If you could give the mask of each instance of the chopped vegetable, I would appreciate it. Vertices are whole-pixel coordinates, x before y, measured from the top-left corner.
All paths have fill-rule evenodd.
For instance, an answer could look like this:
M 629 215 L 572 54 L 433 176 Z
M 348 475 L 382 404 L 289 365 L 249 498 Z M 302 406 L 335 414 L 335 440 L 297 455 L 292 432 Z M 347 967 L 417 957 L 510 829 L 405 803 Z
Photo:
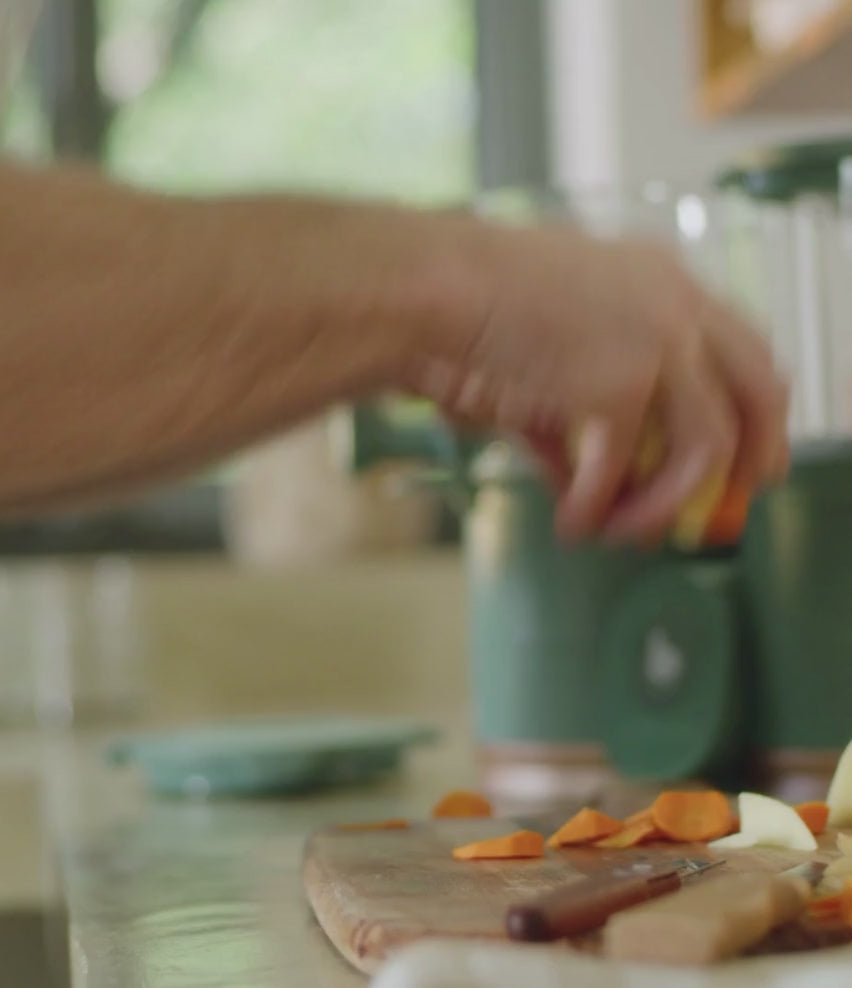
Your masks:
M 594 842 L 594 847 L 613 849 L 626 849 L 648 841 L 660 839 L 664 836 L 657 828 L 651 819 L 640 819 L 616 833 L 606 838 Z
M 375 831 L 399 829 L 407 829 L 410 823 L 404 819 L 391 818 L 385 820 L 369 822 L 358 822 L 339 824 L 338 829 L 350 832 L 371 831 Z
M 744 792 L 739 797 L 740 831 L 713 842 L 710 846 L 720 849 L 730 849 L 757 846 L 771 846 L 803 851 L 813 851 L 817 849 L 817 842 L 805 823 L 795 810 L 787 804 L 763 795 Z
M 715 849 L 725 849 L 729 850 L 744 849 L 756 846 L 759 842 L 755 840 L 752 836 L 741 831 L 737 831 L 709 843 L 709 846 Z
M 708 477 L 681 507 L 672 530 L 672 541 L 685 548 L 697 547 L 702 544 L 717 545 L 733 544 L 739 539 L 746 524 L 752 492 L 741 488 L 728 488 L 726 475 L 717 473 Z M 665 425 L 656 408 L 647 417 L 640 434 L 630 473 L 632 486 L 646 482 L 661 465 L 666 456 Z
M 810 918 L 815 919 L 819 921 L 832 920 L 836 919 L 840 914 L 843 897 L 842 893 L 836 893 L 811 900 L 808 904 L 807 908 L 807 912 Z
M 653 804 L 651 816 L 654 825 L 669 839 L 681 842 L 702 842 L 717 839 L 731 833 L 732 827 L 732 814 L 726 797 L 720 792 L 714 790 L 681 792 L 671 791 L 661 793 Z
M 703 540 L 705 544 L 716 546 L 733 545 L 738 541 L 744 530 L 748 519 L 752 494 L 750 490 L 738 487 L 728 487 L 713 511 L 704 531 Z
M 796 805 L 795 810 L 815 836 L 819 836 L 825 831 L 827 824 L 829 812 L 829 807 L 825 802 L 817 801 L 811 801 Z
M 554 833 L 547 841 L 548 846 L 556 848 L 561 846 L 583 844 L 589 843 L 613 835 L 624 828 L 621 822 L 595 809 L 583 808 Z
M 808 905 L 807 911 L 810 919 L 819 922 L 835 922 L 840 921 L 848 926 L 852 926 L 852 880 L 847 880 L 841 892 L 825 896 L 812 900 Z
M 844 922 L 847 926 L 852 926 L 852 882 L 848 879 L 841 894 L 841 915 Z
M 828 865 L 825 870 L 824 877 L 827 879 L 852 877 L 852 857 L 843 856 L 832 861 Z
M 710 519 L 713 515 L 716 505 L 720 503 L 725 493 L 726 478 L 724 474 L 713 474 L 705 479 L 698 488 L 682 506 L 677 516 L 672 532 L 672 539 L 676 544 L 685 548 L 697 547 L 706 541 L 706 536 Z
M 630 826 L 640 821 L 649 820 L 652 818 L 652 812 L 653 806 L 648 806 L 630 815 L 623 821 L 623 825 L 626 827 Z
M 527 830 L 521 830 L 505 836 L 475 842 L 455 848 L 452 852 L 453 857 L 458 860 L 494 859 L 537 858 L 544 855 L 544 840 L 541 834 Z
M 828 826 L 837 828 L 852 825 L 852 742 L 850 742 L 840 757 L 830 784 L 826 801 L 829 807 Z
M 445 796 L 433 807 L 432 814 L 433 818 L 466 818 L 491 817 L 493 813 L 490 802 L 483 796 L 475 792 L 459 790 L 450 792 Z

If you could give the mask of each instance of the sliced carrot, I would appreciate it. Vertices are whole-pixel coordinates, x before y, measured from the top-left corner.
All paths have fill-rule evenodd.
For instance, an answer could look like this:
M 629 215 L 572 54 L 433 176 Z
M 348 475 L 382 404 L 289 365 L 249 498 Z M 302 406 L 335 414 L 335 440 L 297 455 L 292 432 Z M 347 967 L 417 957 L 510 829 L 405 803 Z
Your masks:
M 848 926 L 852 926 L 852 880 L 847 880 L 844 886 L 841 896 L 840 913 L 844 923 Z
M 433 818 L 457 818 L 490 817 L 494 814 L 490 802 L 483 796 L 475 792 L 459 790 L 448 793 L 433 807 L 432 814 Z
M 703 540 L 706 544 L 720 546 L 733 544 L 738 541 L 746 525 L 750 508 L 752 493 L 749 489 L 737 486 L 728 487 L 709 519 L 705 530 Z
M 652 819 L 652 806 L 648 806 L 628 816 L 623 822 L 624 826 L 627 827 L 638 822 Z
M 811 801 L 796 805 L 795 809 L 797 813 L 815 836 L 821 835 L 826 829 L 829 813 L 829 807 L 825 802 L 819 801 Z
M 541 834 L 527 830 L 521 830 L 505 836 L 483 840 L 454 848 L 452 852 L 453 857 L 458 860 L 533 858 L 542 857 L 544 852 L 544 840 Z
M 652 818 L 654 825 L 670 839 L 679 842 L 702 842 L 716 839 L 731 833 L 732 814 L 726 797 L 720 792 L 713 790 L 699 791 L 668 791 L 660 794 L 653 805 Z
M 838 912 L 842 903 L 842 893 L 836 893 L 815 899 L 808 903 L 808 910 L 814 912 Z
M 583 808 L 556 831 L 547 841 L 548 846 L 556 848 L 561 846 L 583 844 L 589 843 L 613 835 L 622 829 L 621 822 L 597 810 L 589 808 Z
M 841 917 L 843 908 L 843 894 L 837 893 L 813 900 L 807 905 L 807 916 L 812 920 L 819 923 L 828 922 L 835 922 Z
M 627 849 L 647 841 L 659 839 L 664 836 L 651 819 L 643 819 L 625 827 L 618 832 L 606 838 L 594 842 L 594 847 L 617 849 Z
M 371 831 L 375 831 L 399 829 L 405 829 L 409 827 L 409 823 L 406 819 L 390 818 L 391 819 L 369 822 L 358 822 L 346 823 L 338 825 L 338 829 L 350 832 Z

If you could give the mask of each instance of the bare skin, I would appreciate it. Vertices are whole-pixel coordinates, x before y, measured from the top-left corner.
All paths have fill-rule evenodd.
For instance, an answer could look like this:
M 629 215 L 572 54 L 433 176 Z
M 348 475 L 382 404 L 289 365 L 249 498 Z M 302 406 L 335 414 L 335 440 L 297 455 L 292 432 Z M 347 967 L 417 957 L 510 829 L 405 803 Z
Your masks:
M 239 200 L 199 200 L 159 197 L 116 186 L 93 173 L 67 166 L 40 172 L 5 162 L 0 169 L 0 510 L 8 514 L 101 500 L 191 471 L 336 403 L 396 387 L 427 394 L 458 418 L 529 435 L 549 459 L 560 490 L 559 528 L 569 538 L 601 530 L 628 540 L 660 531 L 710 469 L 729 466 L 756 486 L 767 482 L 783 468 L 787 390 L 762 339 L 716 300 L 709 297 L 660 248 L 638 243 L 605 244 L 566 229 L 507 229 L 464 216 L 273 196 Z M 648 487 L 612 511 L 643 418 L 652 402 L 662 406 L 672 438 L 669 461 Z M 570 477 L 559 471 L 561 440 L 572 427 L 592 421 L 578 470 Z

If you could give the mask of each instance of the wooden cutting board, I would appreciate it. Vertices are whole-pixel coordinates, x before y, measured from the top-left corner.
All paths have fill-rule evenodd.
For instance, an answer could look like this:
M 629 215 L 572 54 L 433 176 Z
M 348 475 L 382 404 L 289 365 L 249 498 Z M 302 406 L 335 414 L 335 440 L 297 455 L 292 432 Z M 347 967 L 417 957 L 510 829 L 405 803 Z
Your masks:
M 429 821 L 401 830 L 355 832 L 332 828 L 314 834 L 306 845 L 303 862 L 303 884 L 318 921 L 339 952 L 359 970 L 372 974 L 394 949 L 428 936 L 504 940 L 503 917 L 509 905 L 589 874 L 642 858 L 655 861 L 687 857 L 719 858 L 701 845 L 655 844 L 624 851 L 593 849 L 548 850 L 546 858 L 527 861 L 487 862 L 458 862 L 451 857 L 451 848 L 470 841 L 504 834 L 520 828 L 512 821 L 494 819 Z M 781 871 L 811 858 L 811 854 L 764 848 L 727 852 L 718 872 Z M 813 941 L 813 932 L 802 927 L 775 932 L 771 950 L 800 949 Z M 822 838 L 820 860 L 828 861 L 837 856 L 834 834 Z M 596 952 L 599 936 L 592 934 L 571 942 L 570 947 Z

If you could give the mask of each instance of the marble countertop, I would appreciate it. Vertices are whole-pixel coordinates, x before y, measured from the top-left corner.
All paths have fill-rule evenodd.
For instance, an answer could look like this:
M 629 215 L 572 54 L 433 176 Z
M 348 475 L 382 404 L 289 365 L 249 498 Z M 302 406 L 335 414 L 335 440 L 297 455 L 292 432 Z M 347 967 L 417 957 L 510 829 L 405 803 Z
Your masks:
M 427 815 L 435 793 L 471 783 L 475 777 L 473 750 L 460 727 L 446 724 L 443 742 L 411 753 L 401 774 L 373 786 L 338 790 L 303 798 L 244 801 L 163 800 L 149 797 L 133 770 L 109 768 L 103 758 L 103 738 L 62 735 L 28 739 L 29 756 L 39 759 L 44 850 L 40 877 L 45 895 L 66 900 L 73 988 L 355 988 L 368 983 L 336 954 L 312 918 L 302 891 L 300 868 L 304 838 L 316 827 L 343 820 Z M 548 988 L 579 982 L 604 988 L 682 986 L 675 973 L 619 968 L 561 950 L 437 943 L 401 953 L 377 978 L 376 988 L 510 988 L 522 983 Z M 837 971 L 849 969 L 852 947 L 813 955 L 752 959 L 690 974 L 692 988 L 730 988 L 753 985 L 792 988 L 839 984 Z M 23 760 L 26 745 L 17 745 L 17 760 Z
M 468 785 L 475 774 L 471 748 L 453 731 L 438 745 L 410 753 L 403 773 L 379 784 L 296 799 L 207 802 L 153 799 L 146 795 L 133 771 L 105 768 L 98 743 L 57 737 L 42 746 L 43 790 L 56 884 L 62 886 L 67 900 L 74 988 L 226 988 L 273 985 L 277 988 L 346 988 L 366 983 L 338 957 L 314 921 L 301 891 L 300 864 L 304 838 L 316 827 L 339 820 L 426 815 L 434 795 L 450 785 Z

